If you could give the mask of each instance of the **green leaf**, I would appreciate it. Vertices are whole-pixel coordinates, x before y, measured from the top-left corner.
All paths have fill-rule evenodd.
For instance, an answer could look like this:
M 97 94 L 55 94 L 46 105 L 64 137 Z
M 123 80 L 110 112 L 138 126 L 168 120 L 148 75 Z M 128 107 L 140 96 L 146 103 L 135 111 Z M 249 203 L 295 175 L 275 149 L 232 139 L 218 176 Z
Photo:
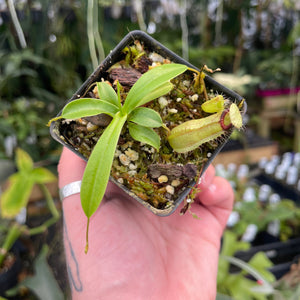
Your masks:
M 238 107 L 235 103 L 232 103 L 230 107 L 229 113 L 231 122 L 233 126 L 239 129 L 243 126 L 243 122 L 241 113 Z
M 202 110 L 208 113 L 212 113 L 219 112 L 224 110 L 224 97 L 221 95 L 219 95 L 211 99 L 204 102 L 201 106 Z
M 180 64 L 166 64 L 154 68 L 148 71 L 141 76 L 136 82 L 130 90 L 128 94 L 123 107 L 124 111 L 129 114 L 135 108 L 143 104 L 140 103 L 145 103 L 143 99 L 149 94 L 161 87 L 165 87 L 162 90 L 166 89 L 165 83 L 187 70 L 187 66 Z M 158 96 L 155 93 L 155 98 L 160 96 L 164 94 L 161 94 Z M 148 102 L 150 98 L 146 97 Z
M 16 150 L 16 164 L 19 171 L 22 172 L 28 173 L 29 172 L 33 169 L 33 161 L 29 155 L 28 153 L 27 153 L 23 150 L 19 148 L 17 149 Z
M 251 259 L 249 262 L 249 265 L 259 272 L 262 276 L 266 280 L 269 282 L 274 282 L 276 279 L 272 272 L 268 271 L 269 268 L 273 266 L 273 264 L 264 252 L 257 252 Z
M 144 107 L 137 107 L 139 108 L 134 109 L 130 115 L 128 119 L 128 121 L 130 121 L 142 126 L 147 127 L 155 128 L 157 127 L 161 127 L 163 124 L 162 120 L 160 116 L 157 112 L 152 109 Z
M 253 300 L 256 299 L 252 297 L 251 292 L 251 288 L 256 284 L 252 281 L 246 278 L 242 275 L 242 274 L 239 273 L 235 274 L 228 274 L 226 286 L 229 293 L 235 300 Z
M 223 243 L 221 253 L 223 255 L 229 256 L 233 256 L 235 252 L 240 250 L 243 251 L 247 250 L 250 248 L 250 244 L 246 242 L 240 241 L 238 241 L 237 236 L 237 235 L 232 232 L 228 230 L 226 230 L 223 235 L 224 236 L 223 241 Z
M 136 140 L 140 142 L 148 144 L 153 147 L 158 151 L 160 146 L 160 138 L 159 136 L 153 129 L 135 124 L 133 123 L 129 123 L 128 126 L 130 135 Z
M 1 196 L 1 213 L 3 217 L 8 218 L 13 218 L 19 213 L 22 208 L 26 206 L 34 183 L 31 177 L 26 174 L 22 173 L 17 173 L 9 177 L 10 184 L 8 188 L 4 192 Z
M 98 94 L 100 99 L 110 103 L 116 106 L 117 107 L 119 107 L 119 101 L 116 93 L 114 89 L 106 82 L 97 82 Z
M 122 111 L 121 96 L 121 90 L 122 86 L 120 84 L 118 80 L 117 81 L 117 92 L 118 106 L 120 111 Z
M 115 151 L 122 128 L 128 115 L 123 116 L 119 113 L 117 113 L 109 125 L 105 130 L 98 141 L 89 158 L 82 180 L 81 199 L 82 206 L 85 213 L 88 218 L 96 211 L 101 202 L 104 195 L 109 178 Z
M 118 107 L 108 102 L 97 99 L 91 98 L 82 98 L 69 102 L 64 108 L 62 114 L 64 118 L 73 119 L 89 116 L 96 115 L 101 113 L 105 113 L 113 117 L 116 113 L 118 111 Z
M 47 262 L 47 257 L 48 247 L 43 245 L 41 252 L 34 262 L 34 276 L 26 278 L 22 283 L 25 286 L 32 290 L 39 299 L 48 300 L 63 300 L 64 296 Z
M 281 201 L 281 202 L 274 206 L 275 205 L 268 205 L 267 208 L 267 215 L 265 216 L 266 220 L 266 223 L 268 223 L 275 220 L 283 221 L 295 218 L 296 209 L 298 209 L 296 207 L 292 207 L 285 205 L 288 204 L 284 201 Z
M 108 102 L 97 99 L 91 98 L 82 98 L 70 102 L 65 106 L 60 116 L 53 118 L 48 122 L 48 126 L 52 122 L 62 118 L 69 119 L 78 119 L 84 117 L 96 115 L 104 113 L 113 117 L 119 110 L 119 108 L 112 104 Z
M 228 261 L 232 264 L 239 267 L 240 268 L 247 273 L 253 276 L 257 281 L 261 281 L 261 285 L 265 287 L 259 291 L 262 293 L 268 294 L 273 293 L 274 289 L 270 282 L 267 281 L 261 273 L 260 271 L 259 271 L 248 263 L 245 262 L 235 257 L 223 256 L 220 257 L 223 258 Z M 262 263 L 262 256 L 260 256 L 259 259 Z M 250 288 L 254 291 L 253 287 Z M 269 271 L 265 271 L 265 273 L 267 272 Z
M 250 248 L 250 244 L 245 242 L 239 241 L 238 242 L 238 238 L 236 234 L 228 230 L 224 231 L 221 253 L 224 256 L 233 256 L 236 251 L 241 250 L 246 250 Z M 228 261 L 224 260 L 225 259 L 220 259 L 219 262 L 218 270 L 217 279 L 218 284 L 222 284 L 227 279 L 230 265 L 229 265 Z
M 139 101 L 137 106 L 141 106 L 153 100 L 169 93 L 173 88 L 173 84 L 170 82 L 166 82 L 154 90 L 150 92 L 142 98 Z
M 30 175 L 34 183 L 40 183 L 38 184 L 45 183 L 53 182 L 56 180 L 56 176 L 51 172 L 48 169 L 44 168 L 35 168 L 31 173 Z

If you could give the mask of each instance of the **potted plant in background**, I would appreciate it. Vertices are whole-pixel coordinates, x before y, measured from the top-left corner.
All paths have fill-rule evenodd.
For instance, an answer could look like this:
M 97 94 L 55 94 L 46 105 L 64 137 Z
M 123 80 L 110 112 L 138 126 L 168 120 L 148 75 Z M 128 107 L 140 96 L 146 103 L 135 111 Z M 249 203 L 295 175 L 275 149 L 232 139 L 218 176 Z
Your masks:
M 225 167 L 222 164 L 216 165 L 216 174 L 225 178 L 231 182 L 235 192 L 235 203 L 232 214 L 229 218 L 227 225 L 227 230 L 228 234 L 234 235 L 237 240 L 248 243 L 248 248 L 242 249 L 234 249 L 239 251 L 229 254 L 242 261 L 249 262 L 258 253 L 264 253 L 273 265 L 268 267 L 268 270 L 278 279 L 288 272 L 291 266 L 299 255 L 300 237 L 299 239 L 300 221 L 299 217 L 300 211 L 296 200 L 300 197 L 293 199 L 289 198 L 290 193 L 284 185 L 280 185 L 278 189 L 267 176 L 262 181 L 261 172 L 266 163 L 271 162 L 264 157 L 260 162 L 259 166 L 255 165 L 250 166 L 244 165 L 239 166 L 233 163 Z M 281 159 L 279 156 L 271 158 L 273 163 L 283 166 L 288 160 L 287 170 L 293 170 L 298 160 L 299 156 L 291 153 L 286 153 Z M 233 248 L 233 243 L 229 243 Z
M 220 255 L 217 282 L 217 300 L 242 299 L 272 300 L 295 299 L 299 299 L 299 257 L 295 259 L 287 269 L 285 275 L 281 278 L 277 280 L 274 271 L 275 267 L 268 256 L 268 252 L 262 248 L 254 252 L 247 259 L 237 256 L 238 253 L 246 252 L 250 248 L 250 244 L 239 240 L 235 233 L 226 230 L 224 234 L 222 249 Z
M 265 299 L 275 292 L 272 284 L 275 280 L 274 275 L 268 270 L 272 265 L 272 263 L 264 252 L 258 252 L 246 262 L 236 257 L 235 254 L 238 250 L 246 250 L 250 248 L 250 244 L 246 242 L 240 241 L 235 233 L 226 230 L 223 237 L 218 270 L 217 283 L 217 288 L 218 294 L 217 299 Z
M 4 295 L 5 291 L 16 283 L 17 278 L 16 273 L 20 268 L 20 262 L 12 249 L 16 241 L 22 236 L 32 236 L 44 232 L 47 228 L 56 223 L 60 215 L 55 205 L 52 197 L 45 184 L 56 180 L 56 176 L 47 169 L 42 167 L 35 167 L 31 158 L 24 150 L 16 149 L 16 165 L 19 170 L 8 178 L 9 186 L 2 192 L 0 199 L 1 224 L 0 247 L 0 283 L 4 282 L 0 286 L 0 294 Z M 39 226 L 30 229 L 25 222 L 24 213 L 21 222 L 19 217 L 20 213 L 26 209 L 30 195 L 35 184 L 38 184 L 43 191 L 50 213 L 51 211 L 52 217 Z M 12 276 L 8 279 L 10 272 L 10 267 L 14 268 Z
M 64 108 L 58 116 L 50 120 L 52 136 L 61 143 L 71 149 L 88 162 L 83 178 L 81 193 L 81 200 L 83 209 L 88 218 L 96 211 L 102 199 L 109 178 L 155 214 L 165 216 L 173 212 L 191 191 L 193 186 L 228 138 L 233 127 L 242 128 L 242 113 L 245 109 L 245 103 L 242 97 L 219 84 L 203 72 L 214 72 L 205 66 L 200 70 L 190 64 L 141 31 L 135 31 L 128 34 L 94 72 Z M 193 198 L 189 197 L 184 210 L 187 210 Z

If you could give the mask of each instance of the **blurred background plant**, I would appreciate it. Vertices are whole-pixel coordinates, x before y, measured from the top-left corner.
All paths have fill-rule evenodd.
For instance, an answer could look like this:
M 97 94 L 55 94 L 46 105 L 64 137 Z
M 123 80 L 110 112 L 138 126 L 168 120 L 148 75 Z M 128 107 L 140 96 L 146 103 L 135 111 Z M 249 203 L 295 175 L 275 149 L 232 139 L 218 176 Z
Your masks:
M 56 181 L 56 176 L 46 168 L 35 166 L 30 156 L 23 150 L 19 148 L 16 151 L 16 164 L 18 171 L 13 174 L 8 178 L 7 187 L 0 197 L 0 211 L 1 215 L 0 230 L 0 297 L 4 295 L 11 288 L 18 283 L 19 273 L 23 272 L 25 278 L 20 285 L 33 289 L 37 295 L 43 296 L 38 290 L 47 295 L 50 291 L 46 289 L 47 283 L 55 289 L 54 296 L 56 292 L 61 295 L 54 299 L 63 299 L 62 294 L 52 274 L 47 268 L 46 259 L 41 262 L 43 266 L 40 270 L 36 260 L 35 265 L 35 274 L 37 278 L 31 277 L 29 268 L 24 268 L 20 262 L 21 248 L 28 250 L 23 252 L 29 253 L 28 244 L 32 236 L 44 234 L 59 220 L 60 215 L 55 202 L 46 184 Z M 28 226 L 27 211 L 34 186 L 38 185 L 44 196 L 48 211 L 51 216 L 36 226 Z M 22 243 L 22 238 L 27 240 L 27 246 L 21 247 Z M 45 259 L 47 252 L 43 251 L 42 252 Z M 14 276 L 8 275 L 12 272 Z M 46 284 L 42 284 L 44 280 Z

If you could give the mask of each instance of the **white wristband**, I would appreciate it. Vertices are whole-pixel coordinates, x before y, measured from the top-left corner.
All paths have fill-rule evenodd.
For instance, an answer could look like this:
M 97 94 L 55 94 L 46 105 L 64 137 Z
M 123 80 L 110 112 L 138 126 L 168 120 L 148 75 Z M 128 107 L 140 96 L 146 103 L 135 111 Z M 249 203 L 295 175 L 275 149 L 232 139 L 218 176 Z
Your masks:
M 81 180 L 73 182 L 72 182 L 66 185 L 60 189 L 59 193 L 61 201 L 63 201 L 63 199 L 67 197 L 75 194 L 80 193 L 81 187 Z

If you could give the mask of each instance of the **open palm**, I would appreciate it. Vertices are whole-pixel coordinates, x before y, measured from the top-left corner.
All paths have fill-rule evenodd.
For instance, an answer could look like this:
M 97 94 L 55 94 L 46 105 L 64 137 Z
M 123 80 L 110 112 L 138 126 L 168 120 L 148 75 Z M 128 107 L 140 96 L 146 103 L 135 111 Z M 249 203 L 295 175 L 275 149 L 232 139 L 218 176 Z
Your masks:
M 209 167 L 199 185 L 201 191 L 196 197 L 196 203 L 192 205 L 192 210 L 200 219 L 193 218 L 191 214 L 187 213 L 183 216 L 179 215 L 180 208 L 169 217 L 158 217 L 150 212 L 127 195 L 113 184 L 108 186 L 105 198 L 100 207 L 91 219 L 89 238 L 90 246 L 88 254 L 84 254 L 86 223 L 87 219 L 83 212 L 81 207 L 79 194 L 67 197 L 63 202 L 65 233 L 65 243 L 67 262 L 73 299 L 202 299 L 206 300 L 215 299 L 216 293 L 216 279 L 220 241 L 223 230 L 232 207 L 233 199 L 233 192 L 228 182 L 220 177 L 215 177 L 213 167 Z M 59 181 L 60 187 L 82 178 L 85 162 L 68 150 L 64 149 L 59 166 Z

